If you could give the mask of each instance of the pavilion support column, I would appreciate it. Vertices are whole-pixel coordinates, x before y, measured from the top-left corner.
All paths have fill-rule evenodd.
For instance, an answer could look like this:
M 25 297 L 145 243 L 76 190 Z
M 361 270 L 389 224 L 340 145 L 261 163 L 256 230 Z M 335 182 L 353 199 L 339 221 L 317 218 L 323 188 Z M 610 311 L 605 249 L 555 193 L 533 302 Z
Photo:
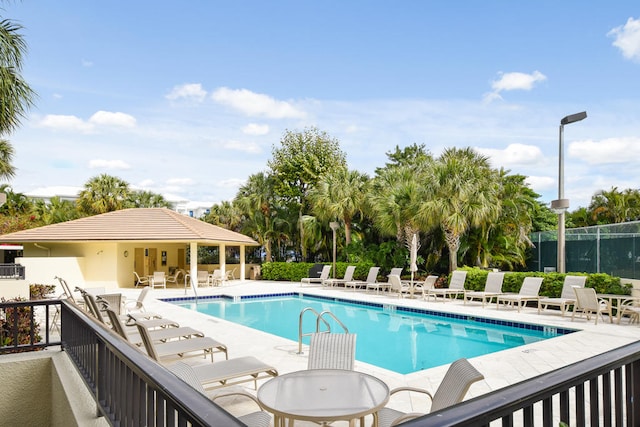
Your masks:
M 226 276 L 226 245 L 221 243 L 219 246 L 219 260 L 220 270 L 223 278 L 227 277 Z
M 246 278 L 245 271 L 245 247 L 244 245 L 240 245 L 240 268 L 239 266 L 240 272 L 240 279 L 241 281 L 245 281 L 245 276 Z
M 195 289 L 197 286 L 197 282 L 198 260 L 198 246 L 197 242 L 190 242 L 190 274 L 191 286 Z

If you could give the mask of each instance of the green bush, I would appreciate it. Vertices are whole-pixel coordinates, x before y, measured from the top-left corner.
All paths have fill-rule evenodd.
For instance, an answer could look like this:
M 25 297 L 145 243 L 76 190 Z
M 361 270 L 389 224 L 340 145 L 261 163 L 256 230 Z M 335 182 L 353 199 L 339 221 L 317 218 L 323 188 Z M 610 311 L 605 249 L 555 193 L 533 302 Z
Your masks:
M 0 347 L 11 346 L 15 345 L 14 337 L 12 329 L 17 317 L 17 326 L 18 332 L 17 337 L 18 345 L 23 345 L 31 343 L 30 327 L 32 307 L 27 307 L 7 308 L 4 309 L 4 316 L 0 316 Z M 39 323 L 34 321 L 34 342 L 40 342 L 42 338 L 39 334 L 40 328 Z M 23 298 L 18 298 L 7 300 L 0 298 L 0 302 L 10 302 L 27 301 Z M 20 349 L 14 349 L 9 352 L 21 352 L 26 350 Z
M 302 263 L 280 262 L 267 262 L 262 264 L 261 270 L 263 280 L 287 281 L 298 282 L 303 278 L 309 277 L 309 269 L 313 267 L 316 263 Z M 336 262 L 336 278 L 342 278 L 348 265 L 356 265 L 353 278 L 357 280 L 365 280 L 369 270 L 373 265 L 370 263 L 357 263 L 357 264 L 341 262 Z M 333 277 L 332 272 L 329 277 Z M 330 262 L 326 264 L 332 265 Z
M 55 292 L 55 285 L 30 284 L 29 288 L 30 292 L 30 300 L 39 300 L 44 299 Z

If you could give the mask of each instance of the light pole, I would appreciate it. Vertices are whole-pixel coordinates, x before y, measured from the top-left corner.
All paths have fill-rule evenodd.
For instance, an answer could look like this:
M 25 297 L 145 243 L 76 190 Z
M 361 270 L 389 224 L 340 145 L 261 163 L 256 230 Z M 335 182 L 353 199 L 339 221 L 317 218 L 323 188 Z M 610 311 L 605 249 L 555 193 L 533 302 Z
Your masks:
M 587 115 L 586 111 L 567 116 L 561 119 L 559 129 L 559 167 L 558 190 L 558 199 L 551 202 L 551 210 L 558 214 L 558 227 L 557 250 L 557 272 L 565 274 L 565 213 L 569 207 L 569 199 L 564 199 L 564 151 L 563 147 L 564 143 L 564 126 L 585 119 Z
M 338 222 L 330 222 L 330 228 L 332 229 L 333 235 L 333 260 L 332 275 L 335 280 L 336 277 L 336 253 L 337 249 L 336 238 L 336 231 L 339 227 L 340 226 Z

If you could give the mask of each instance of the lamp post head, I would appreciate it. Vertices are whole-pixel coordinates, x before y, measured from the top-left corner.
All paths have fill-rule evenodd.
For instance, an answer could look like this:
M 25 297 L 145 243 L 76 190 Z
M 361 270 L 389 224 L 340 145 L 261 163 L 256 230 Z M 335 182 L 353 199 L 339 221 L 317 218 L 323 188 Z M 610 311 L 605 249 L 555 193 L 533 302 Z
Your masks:
M 559 199 L 551 201 L 550 208 L 554 213 L 559 214 L 563 213 L 567 211 L 569 207 L 569 199 Z
M 561 119 L 561 125 L 565 125 L 580 121 L 586 118 L 587 116 L 586 110 L 582 112 L 569 115 Z

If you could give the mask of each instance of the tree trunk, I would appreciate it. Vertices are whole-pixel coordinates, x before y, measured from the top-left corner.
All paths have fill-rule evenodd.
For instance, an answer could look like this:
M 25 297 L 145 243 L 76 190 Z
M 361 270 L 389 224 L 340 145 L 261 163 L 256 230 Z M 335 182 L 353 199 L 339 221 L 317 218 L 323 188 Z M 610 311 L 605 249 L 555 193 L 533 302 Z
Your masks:
M 458 266 L 457 263 L 457 254 L 460 244 L 460 236 L 449 230 L 444 230 L 445 239 L 447 246 L 449 250 L 449 272 L 456 270 Z

